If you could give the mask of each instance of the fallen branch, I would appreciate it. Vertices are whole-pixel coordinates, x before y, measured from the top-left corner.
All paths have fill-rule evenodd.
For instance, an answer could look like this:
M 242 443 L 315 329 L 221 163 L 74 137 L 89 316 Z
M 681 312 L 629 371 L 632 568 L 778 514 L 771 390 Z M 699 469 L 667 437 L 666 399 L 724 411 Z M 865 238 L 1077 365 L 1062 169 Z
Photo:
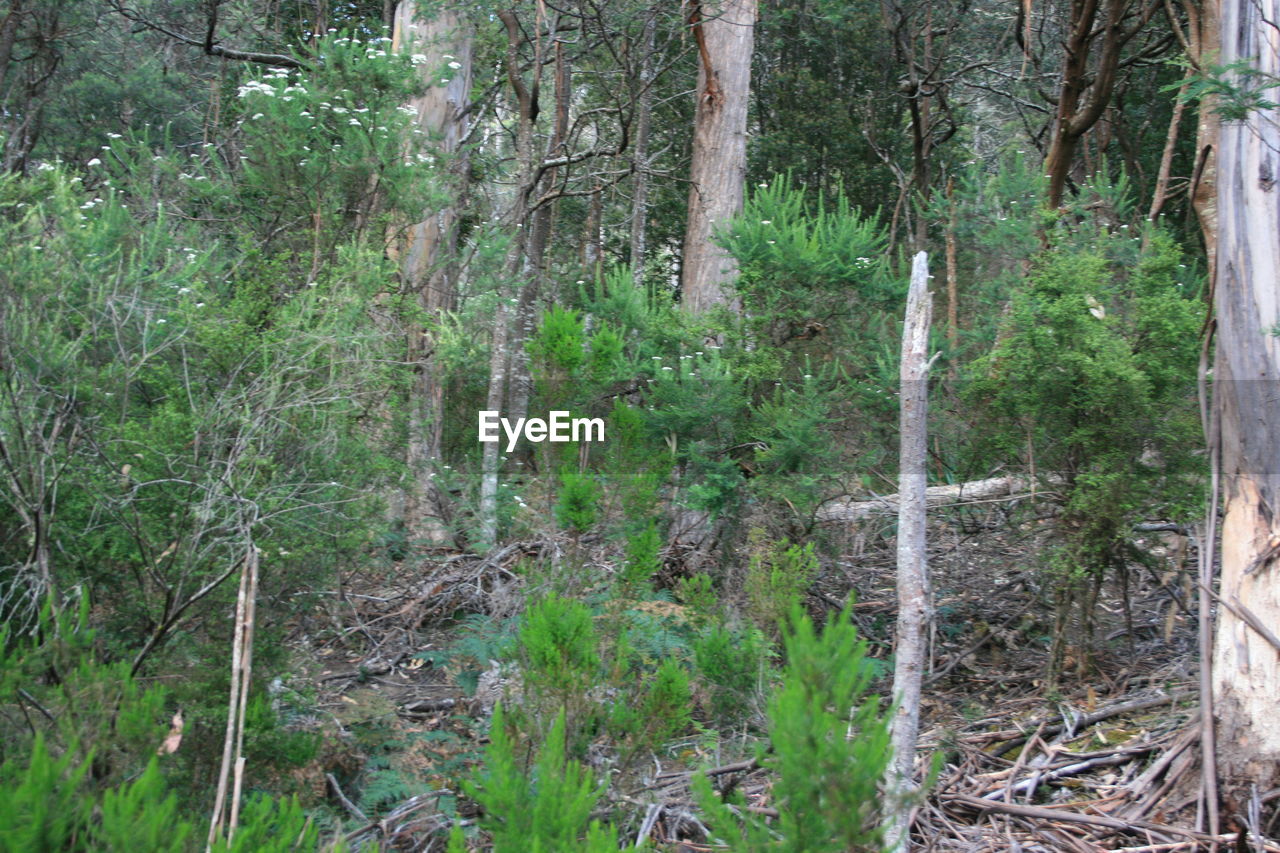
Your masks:
M 368 818 L 344 793 L 332 773 L 325 773 L 326 777 L 331 789 L 342 806 L 355 818 L 368 823 Z
M 1040 491 L 1039 485 L 1054 485 L 1059 479 L 1052 477 L 1041 478 L 1041 483 L 1027 476 L 1003 476 L 950 485 L 932 486 L 925 490 L 926 504 L 929 508 L 959 505 L 995 499 L 1011 500 L 1035 496 Z M 890 494 L 869 499 L 844 496 L 828 501 L 817 510 L 816 522 L 849 522 L 862 520 L 870 517 L 898 513 L 899 494 Z

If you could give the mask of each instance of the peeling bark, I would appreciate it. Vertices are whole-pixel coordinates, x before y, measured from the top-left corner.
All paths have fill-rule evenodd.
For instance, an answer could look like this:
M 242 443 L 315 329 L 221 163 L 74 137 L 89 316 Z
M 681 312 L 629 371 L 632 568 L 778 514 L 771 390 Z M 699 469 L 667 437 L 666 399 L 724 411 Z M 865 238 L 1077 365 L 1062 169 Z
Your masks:
M 1218 151 L 1218 243 L 1215 299 L 1218 333 L 1213 388 L 1220 426 L 1221 480 L 1225 498 L 1221 548 L 1220 607 L 1213 661 L 1214 698 L 1217 721 L 1218 769 L 1228 812 L 1241 813 L 1254 789 L 1264 792 L 1280 783 L 1280 716 L 1276 712 L 1280 688 L 1280 653 L 1250 620 L 1273 634 L 1280 633 L 1280 448 L 1280 342 L 1274 332 L 1280 317 L 1280 192 L 1275 183 L 1280 161 L 1280 108 L 1253 111 L 1246 120 L 1221 125 Z M 1265 75 L 1280 75 L 1280 51 L 1272 22 L 1280 18 L 1280 0 L 1224 0 L 1221 6 L 1222 64 L 1245 60 Z M 1233 84 L 1246 83 L 1236 74 Z

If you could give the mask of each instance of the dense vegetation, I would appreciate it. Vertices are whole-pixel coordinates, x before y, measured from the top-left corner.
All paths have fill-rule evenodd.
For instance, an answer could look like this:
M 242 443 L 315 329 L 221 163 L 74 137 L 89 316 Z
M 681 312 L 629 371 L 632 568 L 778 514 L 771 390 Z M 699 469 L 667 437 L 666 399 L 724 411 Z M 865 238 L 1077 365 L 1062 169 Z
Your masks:
M 1208 480 L 1196 386 L 1208 295 L 1205 246 L 1195 215 L 1198 96 L 1229 95 L 1186 49 L 1190 5 L 1153 13 L 1112 0 L 1126 38 L 1097 47 L 1082 76 L 1063 58 L 1081 3 L 763 1 L 752 56 L 745 202 L 713 239 L 734 263 L 722 304 L 692 312 L 680 289 L 700 42 L 697 15 L 667 3 L 417 4 L 418 42 L 392 3 L 11 1 L 0 25 L 0 618 L 0 850 L 316 850 L 373 849 L 614 850 L 641 837 L 662 850 L 647 789 L 665 773 L 731 765 L 768 772 L 767 797 L 696 772 L 668 832 L 734 850 L 883 850 L 892 626 L 856 608 L 874 585 L 858 573 L 894 540 L 893 515 L 843 516 L 835 509 L 898 491 L 898 354 L 911 254 L 927 250 L 935 282 L 929 483 L 940 486 L 1009 477 L 999 500 L 938 511 L 938 529 L 995 538 L 1030 531 L 1013 559 L 1030 603 L 1008 614 L 938 605 L 938 641 L 966 648 L 1013 629 L 1046 702 L 1084 694 L 1116 648 L 1120 613 L 1132 644 L 1136 590 L 1153 582 L 1195 613 L 1139 527 L 1181 529 L 1202 514 Z M 604 442 L 480 444 L 476 413 L 487 408 L 513 419 L 558 410 L 606 422 Z M 234 740 L 232 827 L 208 828 Z M 431 98 L 462 88 L 461 114 L 431 125 Z M 934 686 L 966 695 L 965 671 L 936 661 Z M 949 756 L 937 742 L 920 775 L 926 785 Z M 398 692 L 421 675 L 427 699 Z M 1065 156 L 1056 129 L 1079 128 Z M 946 602 L 969 580 L 942 580 Z

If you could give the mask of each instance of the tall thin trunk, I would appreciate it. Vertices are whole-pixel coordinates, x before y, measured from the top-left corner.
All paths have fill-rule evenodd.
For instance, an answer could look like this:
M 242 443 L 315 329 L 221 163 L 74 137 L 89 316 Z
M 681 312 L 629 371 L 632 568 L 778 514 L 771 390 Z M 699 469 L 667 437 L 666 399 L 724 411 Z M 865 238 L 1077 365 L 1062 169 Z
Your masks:
M 656 36 L 656 13 L 651 9 L 646 16 L 643 36 L 640 75 L 640 91 L 637 105 L 635 138 L 632 159 L 633 177 L 633 195 L 630 225 L 630 259 L 633 284 L 638 288 L 643 286 L 647 246 L 646 241 L 647 229 L 649 179 L 649 146 L 651 131 L 652 105 L 652 91 L 654 75 L 653 55 Z
M 1195 72 L 1188 70 L 1176 96 L 1153 191 L 1151 204 L 1148 213 L 1148 219 L 1153 222 L 1157 220 L 1166 202 L 1174 152 L 1178 138 L 1185 105 L 1184 97 L 1193 78 Z
M 950 373 L 954 378 L 958 357 L 959 335 L 958 312 L 958 272 L 956 231 L 957 221 L 957 213 L 954 195 L 954 180 L 949 178 L 947 183 L 946 192 L 948 204 L 948 218 L 945 239 L 945 254 L 947 301 L 947 320 L 946 337 L 950 354 Z
M 1217 243 L 1217 161 L 1215 154 L 1218 140 L 1219 124 L 1215 109 L 1217 96 L 1209 95 L 1201 99 L 1198 105 L 1196 144 L 1196 159 L 1191 190 L 1191 203 L 1200 225 L 1206 251 L 1207 266 L 1211 275 L 1215 275 Z M 1187 41 L 1189 58 L 1195 69 L 1202 69 L 1207 62 L 1211 64 L 1217 61 L 1217 53 L 1221 37 L 1217 0 L 1202 3 L 1197 0 L 1185 0 L 1183 5 L 1188 19 Z
M 751 62 L 758 0 L 726 0 L 696 5 L 692 14 L 693 31 L 699 50 L 699 69 L 686 233 L 682 261 L 682 299 L 686 309 L 697 314 L 730 302 L 728 286 L 736 275 L 736 263 L 728 252 L 713 242 L 715 230 L 726 225 L 743 207 L 746 166 L 746 136 Z
M 445 378 L 435 355 L 434 327 L 455 304 L 457 268 L 454 262 L 459 214 L 469 162 L 462 148 L 468 125 L 466 114 L 472 81 L 472 36 L 462 16 L 454 10 L 440 9 L 427 12 L 412 0 L 406 0 L 395 8 L 393 48 L 426 57 L 419 67 L 429 80 L 439 80 L 442 70 L 448 79 L 443 85 L 432 85 L 410 105 L 417 111 L 415 127 L 435 145 L 434 155 L 447 166 L 450 201 L 437 210 L 427 211 L 423 219 L 409 228 L 399 248 L 401 283 L 413 293 L 424 322 L 408 325 L 407 356 L 415 372 L 410 388 L 407 462 L 414 480 L 406 498 L 405 521 L 409 537 L 437 543 L 447 540 L 446 499 L 434 482 L 441 451 Z
M 1220 604 L 1213 665 L 1218 764 L 1225 806 L 1238 816 L 1246 812 L 1249 799 L 1280 784 L 1280 718 L 1275 709 L 1280 690 L 1280 534 L 1280 392 L 1280 340 L 1273 331 L 1280 315 L 1280 195 L 1275 188 L 1280 161 L 1280 108 L 1253 109 L 1244 121 L 1223 124 L 1218 132 L 1218 205 L 1219 223 L 1215 301 L 1218 335 L 1213 384 L 1218 414 L 1224 513 L 1221 537 Z M 1280 0 L 1222 0 L 1220 62 L 1227 67 L 1245 61 L 1266 80 L 1280 74 L 1280 59 L 1271 22 L 1280 19 Z M 1238 71 L 1230 74 L 1231 84 L 1249 85 Z
M 899 512 L 897 558 L 898 617 L 896 631 L 893 694 L 896 702 L 891 726 L 891 762 L 886 771 L 886 840 L 888 850 L 906 849 L 909 845 L 909 797 L 916 790 L 915 765 L 923 675 L 927 664 L 927 633 L 931 608 L 926 544 L 927 494 L 927 379 L 930 363 L 928 348 L 932 298 L 929 292 L 927 254 L 920 251 L 914 259 L 903 330 L 900 371 L 900 399 Z
M 555 201 L 542 205 L 532 212 L 526 227 L 528 231 L 516 317 L 510 348 L 512 363 L 506 416 L 513 418 L 526 417 L 533 388 L 528 352 L 525 345 L 535 330 L 538 308 L 546 273 L 546 252 L 551 239 L 557 206 Z M 546 157 L 551 158 L 563 155 L 568 126 L 570 90 L 570 72 L 562 41 L 556 41 L 554 49 L 555 116 L 551 138 L 547 142 Z M 559 175 L 559 169 L 551 168 L 546 170 L 533 191 L 536 196 L 554 187 Z
M 513 10 L 502 10 L 497 14 L 506 29 L 507 39 L 505 69 L 515 100 L 517 113 L 515 193 L 506 219 L 512 233 L 504 264 L 504 280 L 512 284 L 529 274 L 528 248 L 531 239 L 530 208 L 536 180 L 534 160 L 534 124 L 537 114 L 537 89 L 541 78 L 543 62 L 541 39 L 544 5 L 538 3 L 532 82 L 526 82 L 521 69 L 520 49 L 524 40 L 519 20 Z M 512 310 L 507 291 L 505 287 L 499 289 L 499 297 L 493 320 L 486 410 L 500 410 L 509 393 L 508 382 L 512 361 Z M 483 446 L 479 512 L 480 544 L 482 549 L 493 548 L 497 539 L 497 496 L 501 462 L 498 442 L 488 442 Z

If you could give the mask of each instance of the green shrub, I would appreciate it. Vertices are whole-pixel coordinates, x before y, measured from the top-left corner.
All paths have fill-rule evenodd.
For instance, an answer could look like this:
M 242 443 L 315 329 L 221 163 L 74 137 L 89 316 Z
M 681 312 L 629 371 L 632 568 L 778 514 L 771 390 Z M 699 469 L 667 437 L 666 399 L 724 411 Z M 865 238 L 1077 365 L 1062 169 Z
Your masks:
M 768 656 L 768 646 L 762 634 L 754 630 L 734 630 L 717 622 L 706 628 L 692 643 L 696 673 L 708 693 L 708 709 L 713 719 L 726 722 L 739 722 L 751 713 L 759 691 Z
M 556 507 L 556 518 L 561 527 L 580 534 L 587 531 L 595 524 L 599 507 L 600 490 L 598 485 L 591 475 L 567 466 L 561 469 L 560 476 L 561 486 Z
M 764 531 L 757 528 L 749 532 L 748 545 L 751 551 L 745 582 L 748 612 L 761 628 L 768 631 L 775 631 L 812 583 L 818 572 L 818 562 L 811 542 L 804 545 L 792 543 L 768 544 L 764 542 Z
M 819 634 L 798 606 L 792 610 L 784 642 L 787 659 L 782 685 L 769 700 L 769 753 L 759 755 L 760 761 L 776 775 L 771 792 L 780 816 L 771 824 L 748 813 L 742 824 L 700 773 L 693 780 L 694 794 L 714 830 L 734 851 L 796 851 L 842 850 L 856 853 L 882 850 L 877 790 L 889 757 L 889 719 L 874 696 L 866 695 L 873 675 L 865 660 L 865 645 L 859 641 L 847 611 L 832 619 Z
M 484 771 L 472 780 L 463 783 L 463 790 L 481 805 L 483 814 L 479 821 L 481 828 L 490 835 L 493 853 L 592 853 L 617 850 L 616 830 L 605 829 L 589 818 L 604 789 L 592 781 L 588 770 L 566 756 L 566 723 L 563 714 L 557 715 L 529 773 L 516 756 L 513 738 L 507 729 L 507 722 L 500 703 L 494 711 Z M 465 849 L 459 833 L 455 830 L 450 850 Z
M 656 524 L 652 521 L 637 534 L 627 539 L 623 566 L 618 575 L 619 597 L 625 599 L 635 598 L 646 587 L 651 577 L 662 568 L 660 553 L 662 545 L 662 540 Z
M 527 345 L 528 352 L 542 367 L 545 375 L 550 378 L 566 378 L 574 374 L 585 361 L 583 321 L 578 311 L 556 305 L 544 312 L 537 330 Z

